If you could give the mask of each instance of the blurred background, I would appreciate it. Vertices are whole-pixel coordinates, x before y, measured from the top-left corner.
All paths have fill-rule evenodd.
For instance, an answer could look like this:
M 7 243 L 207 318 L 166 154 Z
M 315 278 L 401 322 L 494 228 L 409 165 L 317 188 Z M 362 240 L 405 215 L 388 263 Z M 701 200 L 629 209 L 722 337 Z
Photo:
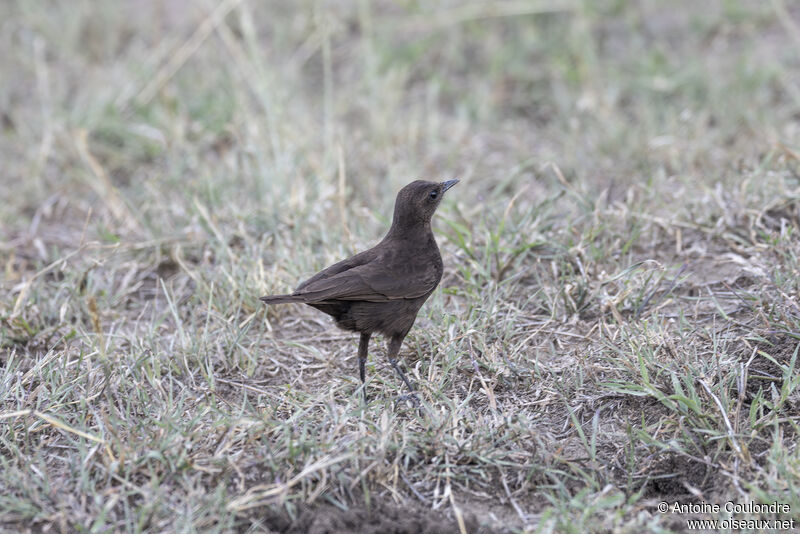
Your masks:
M 0 112 L 2 116 L 2 220 L 6 241 L 19 238 L 36 210 L 50 198 L 61 211 L 51 234 L 40 228 L 42 243 L 62 247 L 56 234 L 70 230 L 94 237 L 126 236 L 160 238 L 189 230 L 197 199 L 218 217 L 259 235 L 295 217 L 310 226 L 338 220 L 342 194 L 358 232 L 380 232 L 398 188 L 415 178 L 463 178 L 459 194 L 468 207 L 490 207 L 495 200 L 518 193 L 540 199 L 556 179 L 549 164 L 593 194 L 606 191 L 611 201 L 621 199 L 630 184 L 672 181 L 668 194 L 682 183 L 722 180 L 736 164 L 798 139 L 798 15 L 795 2 L 731 0 L 703 2 L 537 0 L 486 2 L 283 2 L 142 0 L 127 2 L 6 2 L 2 7 Z

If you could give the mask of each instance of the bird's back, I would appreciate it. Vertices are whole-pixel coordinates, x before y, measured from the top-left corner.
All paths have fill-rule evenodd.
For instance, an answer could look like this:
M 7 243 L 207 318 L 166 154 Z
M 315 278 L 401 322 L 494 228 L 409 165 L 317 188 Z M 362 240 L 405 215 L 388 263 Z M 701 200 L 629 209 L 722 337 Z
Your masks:
M 431 231 L 414 239 L 388 237 L 373 248 L 333 265 L 300 284 L 294 295 L 309 295 L 303 302 L 332 316 L 340 328 L 361 332 L 380 332 L 386 335 L 406 334 L 413 324 L 418 311 L 439 283 L 443 272 L 442 260 Z

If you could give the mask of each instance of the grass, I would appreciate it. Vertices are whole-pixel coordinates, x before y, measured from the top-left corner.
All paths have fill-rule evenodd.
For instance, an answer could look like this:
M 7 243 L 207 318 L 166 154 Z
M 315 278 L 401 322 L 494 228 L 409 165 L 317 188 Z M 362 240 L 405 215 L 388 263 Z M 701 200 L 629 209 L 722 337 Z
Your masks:
M 654 0 L 445 2 L 175 2 L 6 2 L 0 8 L 0 161 L 0 523 L 6 530 L 106 532 L 357 531 L 377 522 L 385 532 L 489 532 L 684 531 L 690 518 L 773 518 L 770 513 L 659 514 L 657 503 L 785 503 L 800 521 L 798 240 L 800 147 L 800 11 L 784 0 L 665 4 Z M 403 365 L 420 390 L 427 416 L 392 402 L 402 387 L 376 343 L 367 368 L 370 405 L 359 403 L 355 339 L 317 311 L 302 306 L 263 307 L 257 296 L 289 290 L 314 271 L 375 243 L 387 228 L 396 190 L 417 178 L 461 178 L 434 218 L 446 274 L 402 347 Z

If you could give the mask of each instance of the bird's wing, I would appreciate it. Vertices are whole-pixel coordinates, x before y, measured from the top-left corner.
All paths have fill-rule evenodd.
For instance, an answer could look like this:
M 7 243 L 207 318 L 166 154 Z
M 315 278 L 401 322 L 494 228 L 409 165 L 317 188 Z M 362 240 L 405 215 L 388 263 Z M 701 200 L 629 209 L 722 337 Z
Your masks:
M 318 276 L 339 265 L 338 263 L 300 285 L 294 294 L 303 296 L 305 302 L 329 300 L 357 300 L 379 302 L 405 298 L 407 299 L 420 297 L 432 291 L 438 283 L 439 275 L 434 265 L 418 264 L 414 265 L 399 263 L 393 258 L 387 258 L 376 254 L 371 260 L 349 268 L 345 268 L 324 277 Z M 393 265 L 391 270 L 386 265 Z
M 364 251 L 344 260 L 338 262 L 324 269 L 300 284 L 296 288 L 294 294 L 299 294 L 305 292 L 308 287 L 337 275 L 341 273 L 369 263 L 375 259 L 377 255 L 373 249 Z

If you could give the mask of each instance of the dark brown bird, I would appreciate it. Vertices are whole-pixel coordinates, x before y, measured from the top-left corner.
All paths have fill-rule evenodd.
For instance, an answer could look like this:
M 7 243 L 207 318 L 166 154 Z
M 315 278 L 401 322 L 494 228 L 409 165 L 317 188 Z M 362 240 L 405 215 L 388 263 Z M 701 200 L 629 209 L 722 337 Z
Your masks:
M 437 183 L 417 180 L 401 189 L 396 199 L 392 224 L 384 239 L 374 247 L 328 267 L 300 284 L 292 294 L 263 296 L 261 300 L 268 304 L 296 302 L 307 304 L 333 317 L 340 328 L 361 333 L 358 351 L 360 379 L 365 384 L 365 366 L 370 338 L 374 332 L 381 333 L 389 339 L 388 350 L 389 362 L 410 390 L 414 389 L 397 364 L 396 359 L 403 340 L 411 328 L 421 307 L 439 283 L 443 272 L 442 259 L 431 228 L 431 219 L 445 192 L 459 181 L 453 180 Z

